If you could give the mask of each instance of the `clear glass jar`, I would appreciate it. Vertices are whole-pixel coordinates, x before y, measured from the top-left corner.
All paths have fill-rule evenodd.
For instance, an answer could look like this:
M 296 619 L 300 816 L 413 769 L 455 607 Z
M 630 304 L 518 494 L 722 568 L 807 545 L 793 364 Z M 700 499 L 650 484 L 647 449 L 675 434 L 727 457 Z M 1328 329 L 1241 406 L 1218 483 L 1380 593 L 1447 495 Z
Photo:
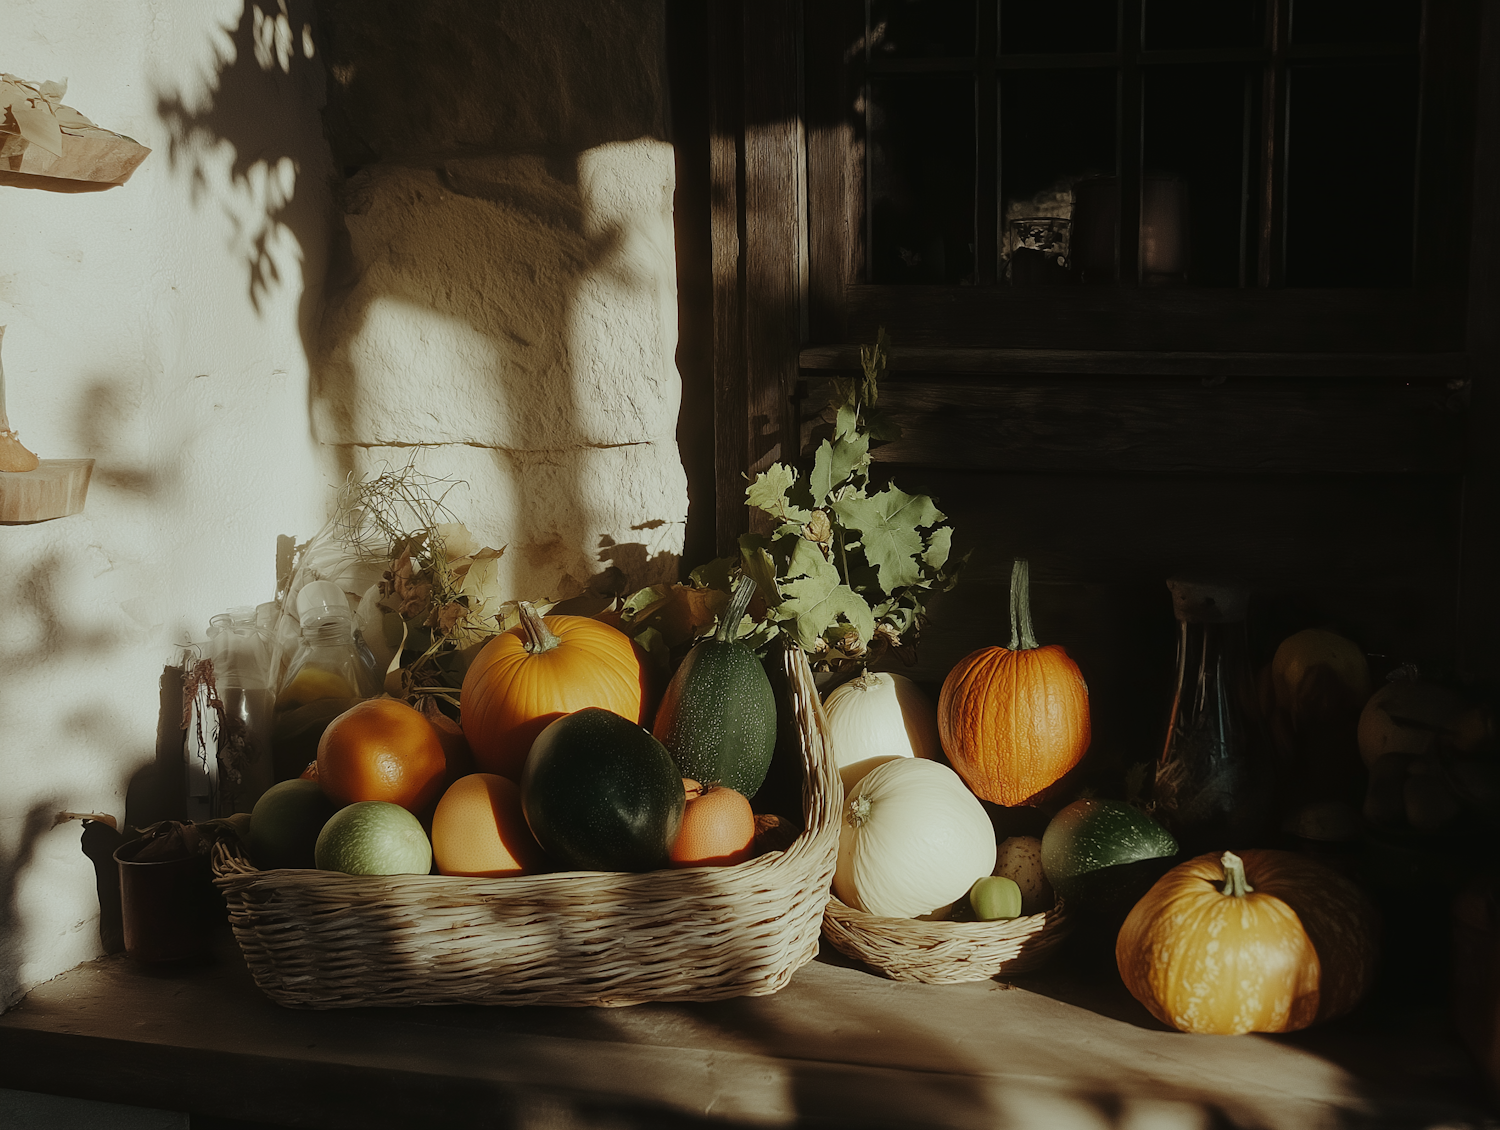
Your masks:
M 187 802 L 189 819 L 201 820 L 249 811 L 274 780 L 272 753 L 273 693 L 271 686 L 271 636 L 258 622 L 254 608 L 237 608 L 211 617 L 207 642 L 197 649 L 206 663 L 198 664 L 199 654 L 193 654 L 191 670 L 196 681 L 187 744 Z
M 1273 808 L 1273 766 L 1267 730 L 1259 709 L 1249 662 L 1245 619 L 1247 595 L 1242 589 L 1222 584 L 1172 580 L 1167 583 L 1172 592 L 1179 631 L 1176 682 L 1164 746 L 1156 767 L 1151 814 L 1173 833 L 1186 854 L 1254 845 L 1270 831 Z

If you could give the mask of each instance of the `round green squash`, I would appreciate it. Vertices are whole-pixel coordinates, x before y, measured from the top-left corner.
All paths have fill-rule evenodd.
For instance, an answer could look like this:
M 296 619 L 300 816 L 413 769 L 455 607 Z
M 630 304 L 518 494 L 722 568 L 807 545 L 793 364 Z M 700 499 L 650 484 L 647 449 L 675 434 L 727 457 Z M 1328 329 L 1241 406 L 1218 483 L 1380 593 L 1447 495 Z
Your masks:
M 683 781 L 665 747 L 637 723 L 602 708 L 587 708 L 557 718 L 539 733 L 526 760 L 520 783 L 522 809 L 530 830 L 549 857 L 568 870 L 645 871 L 667 867 L 668 852 L 680 828 L 685 802 Z
M 1175 856 L 1179 847 L 1174 838 L 1148 815 L 1126 802 L 1103 799 L 1081 799 L 1062 809 L 1048 824 L 1042 837 L 1041 864 L 1046 877 L 1061 898 L 1071 901 L 1111 901 L 1117 896 L 1124 898 L 1144 881 L 1141 894 L 1155 879 L 1164 865 L 1157 862 Z
M 756 584 L 752 578 L 743 576 L 713 638 L 702 641 L 691 650 L 676 671 L 658 708 L 652 732 L 670 753 L 682 776 L 707 784 L 717 782 L 753 799 L 765 780 L 775 748 L 777 721 L 774 693 L 761 662 L 750 649 L 734 638 Z

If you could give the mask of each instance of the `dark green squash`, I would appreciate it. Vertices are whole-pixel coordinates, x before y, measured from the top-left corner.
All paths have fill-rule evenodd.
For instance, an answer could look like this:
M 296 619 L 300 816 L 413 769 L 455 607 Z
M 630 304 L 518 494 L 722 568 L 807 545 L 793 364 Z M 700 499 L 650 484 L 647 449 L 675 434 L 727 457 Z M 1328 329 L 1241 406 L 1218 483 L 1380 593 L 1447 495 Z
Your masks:
M 653 732 L 671 754 L 682 776 L 706 784 L 717 782 L 752 798 L 764 782 L 775 748 L 777 717 L 774 693 L 761 662 L 751 650 L 734 637 L 756 586 L 754 579 L 742 576 L 714 636 L 697 644 L 684 659 L 669 684 L 657 712 Z
M 686 798 L 682 780 L 668 752 L 650 733 L 632 721 L 602 708 L 586 708 L 556 719 L 539 733 L 525 762 L 520 784 L 522 808 L 530 830 L 550 858 L 568 870 L 647 871 L 667 866 L 669 850 L 680 828 Z
M 1041 860 L 1044 873 L 1056 891 L 1064 900 L 1104 904 L 1126 899 L 1132 904 L 1169 866 L 1179 847 L 1174 838 L 1146 813 L 1124 802 L 1106 799 L 1081 799 L 1065 807 L 1049 822 L 1042 837 Z

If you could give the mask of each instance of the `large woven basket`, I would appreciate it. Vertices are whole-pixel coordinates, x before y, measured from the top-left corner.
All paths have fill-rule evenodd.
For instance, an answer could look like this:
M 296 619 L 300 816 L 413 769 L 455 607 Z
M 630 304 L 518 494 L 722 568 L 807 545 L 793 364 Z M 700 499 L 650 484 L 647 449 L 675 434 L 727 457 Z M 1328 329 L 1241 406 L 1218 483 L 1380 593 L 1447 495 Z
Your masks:
M 257 986 L 284 1006 L 318 1009 L 374 1005 L 503 1004 L 626 1005 L 655 1000 L 708 1000 L 776 992 L 815 954 L 836 856 L 841 787 L 824 735 L 821 707 L 805 655 L 788 648 L 784 665 L 802 758 L 804 830 L 791 846 L 737 866 L 634 873 L 574 872 L 496 879 L 420 876 L 363 877 L 311 870 L 257 871 L 232 845 L 215 845 L 215 881 L 228 902 L 231 925 Z
M 926 921 L 875 916 L 849 906 L 832 896 L 824 911 L 824 933 L 838 950 L 875 968 L 894 979 L 935 984 L 951 984 L 1022 973 L 1038 967 L 1067 933 L 1067 919 L 1061 901 L 1047 911 L 1010 920 L 983 922 Z

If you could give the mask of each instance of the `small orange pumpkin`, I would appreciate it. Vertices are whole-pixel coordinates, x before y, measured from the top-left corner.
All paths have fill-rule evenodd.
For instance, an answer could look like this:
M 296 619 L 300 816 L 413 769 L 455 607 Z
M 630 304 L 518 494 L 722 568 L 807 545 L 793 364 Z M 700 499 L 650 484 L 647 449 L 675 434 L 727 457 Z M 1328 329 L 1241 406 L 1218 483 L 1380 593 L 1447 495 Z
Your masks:
M 691 779 L 683 778 L 686 802 L 681 826 L 669 852 L 669 863 L 674 868 L 709 866 L 732 866 L 748 860 L 755 854 L 756 819 L 749 800 L 732 788 L 710 784 L 706 787 Z
M 1323 863 L 1291 852 L 1258 849 L 1200 856 L 1172 868 L 1132 909 L 1116 939 L 1117 966 L 1128 990 L 1158 1019 L 1182 1031 L 1215 1034 L 1294 1031 L 1350 1011 L 1373 980 L 1377 953 L 1378 920 L 1372 904 L 1352 883 Z
M 939 733 L 944 753 L 972 791 L 984 800 L 1006 806 L 1023 804 L 1057 781 L 1080 761 L 1091 743 L 1091 726 L 1087 686 L 1078 668 L 1061 645 L 1038 646 L 1031 621 L 1028 562 L 1016 560 L 1011 581 L 1011 647 L 988 647 L 969 654 L 949 672 L 941 689 L 938 708 Z
M 639 724 L 649 716 L 650 676 L 642 655 L 628 636 L 602 621 L 580 616 L 539 616 L 527 602 L 520 603 L 520 624 L 486 643 L 467 671 L 459 694 L 462 728 L 479 770 L 519 780 L 526 757 L 537 735 L 553 720 L 587 707 L 603 708 Z

